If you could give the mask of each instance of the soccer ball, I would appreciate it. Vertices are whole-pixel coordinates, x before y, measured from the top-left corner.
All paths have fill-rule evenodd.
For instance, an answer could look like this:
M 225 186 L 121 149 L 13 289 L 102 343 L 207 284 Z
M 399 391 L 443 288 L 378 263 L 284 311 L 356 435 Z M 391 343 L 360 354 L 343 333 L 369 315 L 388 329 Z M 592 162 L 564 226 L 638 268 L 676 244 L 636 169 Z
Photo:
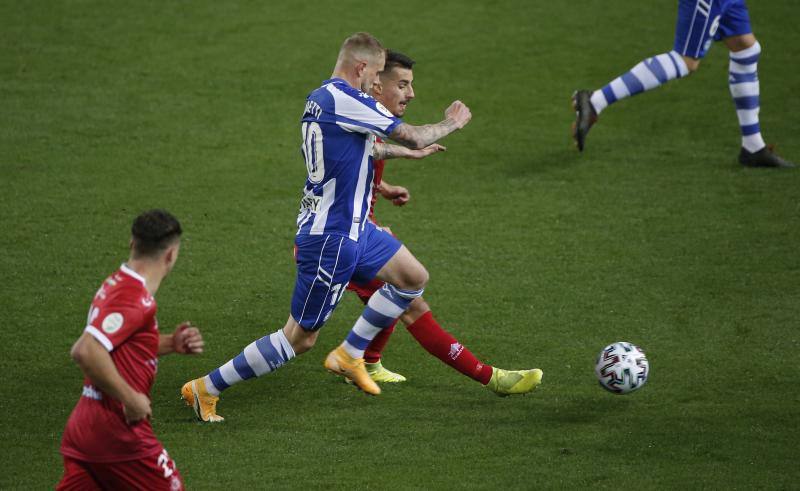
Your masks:
M 604 348 L 597 357 L 595 371 L 601 387 L 615 394 L 627 394 L 640 388 L 646 383 L 649 373 L 649 364 L 645 354 L 639 347 L 627 342 L 616 342 Z

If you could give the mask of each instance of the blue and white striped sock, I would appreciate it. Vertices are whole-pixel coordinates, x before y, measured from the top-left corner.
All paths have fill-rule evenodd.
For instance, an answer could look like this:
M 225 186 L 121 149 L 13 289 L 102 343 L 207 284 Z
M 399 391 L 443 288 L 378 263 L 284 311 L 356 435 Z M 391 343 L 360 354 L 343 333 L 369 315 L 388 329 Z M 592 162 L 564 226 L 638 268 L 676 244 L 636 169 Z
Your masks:
M 760 89 L 757 71 L 757 64 L 761 51 L 761 45 L 757 42 L 752 46 L 744 50 L 730 53 L 729 72 L 729 88 L 735 104 L 742 136 L 742 147 L 751 153 L 757 152 L 766 146 L 760 131 L 759 117 L 760 105 Z
M 281 329 L 267 336 L 262 337 L 249 345 L 237 356 L 220 367 L 210 372 L 204 379 L 207 390 L 212 395 L 218 396 L 220 392 L 241 381 L 260 376 L 274 371 L 296 356 L 290 343 Z
M 373 294 L 361 315 L 349 333 L 342 345 L 349 355 L 355 358 L 363 358 L 365 350 L 377 334 L 383 329 L 390 326 L 406 311 L 413 300 L 422 295 L 424 289 L 416 290 L 403 290 L 386 283 L 379 291 Z
M 628 72 L 617 78 L 601 89 L 594 91 L 591 97 L 591 102 L 598 115 L 609 105 L 617 101 L 657 87 L 671 80 L 688 75 L 689 71 L 681 55 L 674 50 L 648 59 L 639 63 Z

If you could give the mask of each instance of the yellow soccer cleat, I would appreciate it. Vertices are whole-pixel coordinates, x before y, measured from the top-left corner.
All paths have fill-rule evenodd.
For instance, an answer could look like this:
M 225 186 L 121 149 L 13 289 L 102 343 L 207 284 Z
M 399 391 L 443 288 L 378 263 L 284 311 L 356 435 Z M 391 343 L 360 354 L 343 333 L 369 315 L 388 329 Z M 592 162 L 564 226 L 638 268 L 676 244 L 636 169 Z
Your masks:
M 181 390 L 181 394 L 182 398 L 187 405 L 193 407 L 195 413 L 198 419 L 205 422 L 223 422 L 224 418 L 216 414 L 216 404 L 219 398 L 208 393 L 203 378 L 198 378 L 184 384 Z
M 379 383 L 397 383 L 404 382 L 408 379 L 402 375 L 391 371 L 385 368 L 380 361 L 373 363 L 365 363 L 366 370 L 372 380 Z
M 499 396 L 503 397 L 516 394 L 525 394 L 533 391 L 541 382 L 543 374 L 542 370 L 538 369 L 512 371 L 495 368 L 493 367 L 492 377 L 486 387 Z
M 363 391 L 369 394 L 376 395 L 381 394 L 381 389 L 371 378 L 365 367 L 364 358 L 354 359 L 346 351 L 341 345 L 329 353 L 324 362 L 324 367 L 332 373 L 343 376 L 351 380 Z

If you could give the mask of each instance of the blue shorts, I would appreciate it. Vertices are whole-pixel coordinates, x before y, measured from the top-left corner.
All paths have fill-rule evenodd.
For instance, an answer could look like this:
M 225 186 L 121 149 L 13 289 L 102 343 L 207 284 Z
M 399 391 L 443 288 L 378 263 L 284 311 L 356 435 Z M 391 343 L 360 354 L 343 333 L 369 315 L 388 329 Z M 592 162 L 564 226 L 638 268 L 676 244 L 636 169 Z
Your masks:
M 295 241 L 296 249 L 297 277 L 292 299 L 291 314 L 306 332 L 320 329 L 328 319 L 341 299 L 349 282 L 367 283 L 374 279 L 379 270 L 392 258 L 402 245 L 398 239 L 369 222 L 365 226 L 357 243 L 348 237 L 336 235 L 307 235 L 297 236 Z
M 680 0 L 679 5 L 675 39 L 674 50 L 684 56 L 695 58 L 703 58 L 710 47 L 712 41 L 734 36 L 752 33 L 748 11 L 744 0 Z

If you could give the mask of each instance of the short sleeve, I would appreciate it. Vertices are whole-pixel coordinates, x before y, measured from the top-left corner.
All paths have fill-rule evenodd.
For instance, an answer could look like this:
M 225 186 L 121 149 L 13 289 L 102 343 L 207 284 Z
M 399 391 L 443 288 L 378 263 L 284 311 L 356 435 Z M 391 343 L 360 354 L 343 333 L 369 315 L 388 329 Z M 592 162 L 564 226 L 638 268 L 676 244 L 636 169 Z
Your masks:
M 380 103 L 370 96 L 364 93 L 348 87 L 343 89 L 335 84 L 329 84 L 326 88 L 333 98 L 334 104 L 334 115 L 335 123 L 349 131 L 370 134 L 380 137 L 387 137 L 403 121 L 394 115 Z
M 146 326 L 146 308 L 141 297 L 129 298 L 119 295 L 114 298 L 110 298 L 100 306 L 93 306 L 90 315 L 88 324 L 85 330 L 102 344 L 108 351 L 112 351 L 136 332 Z

